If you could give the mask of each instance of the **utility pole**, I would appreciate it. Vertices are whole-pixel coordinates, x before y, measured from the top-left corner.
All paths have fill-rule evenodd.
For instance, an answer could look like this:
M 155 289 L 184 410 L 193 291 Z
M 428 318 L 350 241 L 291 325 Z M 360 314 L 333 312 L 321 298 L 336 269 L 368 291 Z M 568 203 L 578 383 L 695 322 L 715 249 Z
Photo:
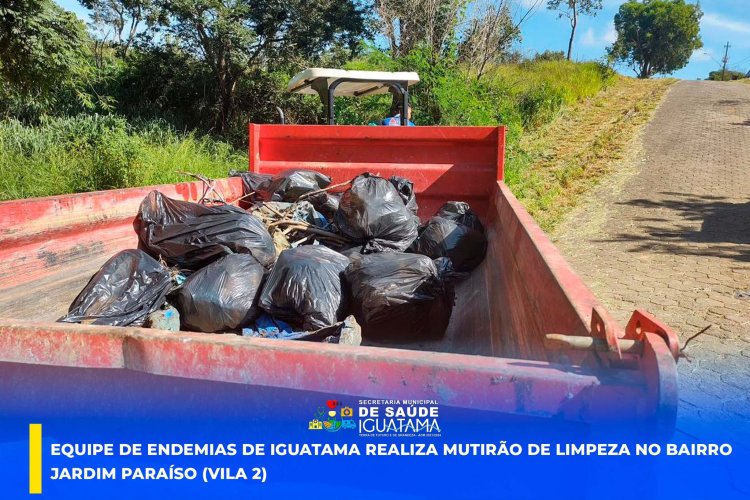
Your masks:
M 722 74 L 721 81 L 725 81 L 725 79 L 726 67 L 729 59 L 728 58 L 728 51 L 730 47 L 730 45 L 728 41 L 725 46 L 725 52 L 724 56 L 722 60 L 723 65 L 722 68 Z

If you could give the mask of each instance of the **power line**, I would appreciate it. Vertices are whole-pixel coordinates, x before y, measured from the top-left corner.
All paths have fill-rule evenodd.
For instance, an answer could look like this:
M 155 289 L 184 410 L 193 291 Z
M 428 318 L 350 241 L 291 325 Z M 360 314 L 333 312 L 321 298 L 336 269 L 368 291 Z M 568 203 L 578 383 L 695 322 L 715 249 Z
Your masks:
M 703 51 L 703 54 L 706 55 L 715 62 L 719 65 L 723 64 L 722 63 L 722 62 L 714 57 L 711 53 L 707 51 Z
M 725 81 L 725 79 L 726 67 L 729 59 L 728 57 L 728 53 L 730 46 L 729 42 L 727 42 L 725 46 L 725 52 L 724 57 L 722 60 L 723 64 L 722 69 L 722 74 L 721 81 Z
M 740 65 L 748 61 L 750 61 L 750 56 L 748 56 L 734 63 L 736 65 Z

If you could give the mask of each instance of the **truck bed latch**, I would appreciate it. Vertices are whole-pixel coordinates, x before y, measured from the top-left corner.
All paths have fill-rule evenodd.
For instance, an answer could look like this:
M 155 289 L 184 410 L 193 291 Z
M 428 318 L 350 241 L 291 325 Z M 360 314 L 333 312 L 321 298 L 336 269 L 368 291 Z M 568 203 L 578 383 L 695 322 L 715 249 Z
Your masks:
M 625 329 L 625 338 L 634 340 L 643 341 L 646 333 L 647 332 L 656 334 L 664 340 L 676 362 L 680 356 L 679 340 L 677 334 L 670 328 L 660 322 L 650 314 L 637 308 L 633 313 Z

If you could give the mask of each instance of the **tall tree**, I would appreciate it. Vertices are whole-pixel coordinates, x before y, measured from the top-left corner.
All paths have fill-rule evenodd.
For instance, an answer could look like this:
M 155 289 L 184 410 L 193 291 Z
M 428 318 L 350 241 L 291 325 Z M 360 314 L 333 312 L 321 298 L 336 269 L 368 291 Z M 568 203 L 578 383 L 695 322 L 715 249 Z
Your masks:
M 252 67 L 270 67 L 278 60 L 304 60 L 313 58 L 335 45 L 343 45 L 354 51 L 361 35 L 365 32 L 365 11 L 356 0 L 269 0 L 260 2 L 252 0 L 162 0 L 161 4 L 169 20 L 168 30 L 186 50 L 200 55 L 214 75 L 220 105 L 215 129 L 222 134 L 233 116 L 235 95 L 238 82 Z
M 578 22 L 579 15 L 590 15 L 595 16 L 597 12 L 602 9 L 602 0 L 548 0 L 547 9 L 558 11 L 558 17 L 566 17 L 570 20 L 571 32 L 568 45 L 567 56 L 567 60 L 571 60 L 574 40 Z
M 139 30 L 144 26 L 154 26 L 159 19 L 161 13 L 154 0 L 79 0 L 79 3 L 92 11 L 91 16 L 94 26 L 102 32 L 103 41 L 107 40 L 111 34 L 113 41 L 122 47 L 123 56 L 127 56 L 128 51 L 132 45 Z
M 699 4 L 689 4 L 682 0 L 645 0 L 641 2 L 630 0 L 622 5 L 615 17 L 614 23 L 618 38 L 608 50 L 611 59 L 627 63 L 635 70 L 639 78 L 649 78 L 656 74 L 669 74 L 685 66 L 693 52 L 703 46 L 700 34 L 700 20 L 702 13 Z
M 78 84 L 80 74 L 87 66 L 88 45 L 89 39 L 84 24 L 73 14 L 64 10 L 50 0 L 0 0 L 0 87 L 4 93 L 8 92 L 8 88 L 19 95 L 29 98 L 46 99 L 54 92 L 64 86 Z
M 521 6 L 515 10 L 517 15 L 513 15 L 512 8 L 516 3 L 512 0 L 481 0 L 472 2 L 470 7 L 469 22 L 461 34 L 458 45 L 458 59 L 465 63 L 475 72 L 477 80 L 481 79 L 491 62 L 497 63 L 506 61 L 509 55 L 512 44 L 521 39 L 521 25 L 538 8 L 539 0 L 534 0 L 525 7 Z
M 408 54 L 421 43 L 425 44 L 434 54 L 440 54 L 449 42 L 453 40 L 468 0 L 376 0 L 375 4 L 378 16 L 378 25 L 382 35 L 388 40 L 389 48 L 393 57 L 399 57 Z

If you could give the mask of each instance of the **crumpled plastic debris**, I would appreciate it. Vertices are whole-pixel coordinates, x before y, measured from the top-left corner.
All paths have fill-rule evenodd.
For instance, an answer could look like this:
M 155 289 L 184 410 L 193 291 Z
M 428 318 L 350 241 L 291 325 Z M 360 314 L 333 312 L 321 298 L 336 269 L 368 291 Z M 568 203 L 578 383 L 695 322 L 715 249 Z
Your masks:
M 161 257 L 168 265 L 188 269 L 197 270 L 225 255 L 236 253 L 252 254 L 264 267 L 269 268 L 273 265 L 276 255 L 272 238 L 267 229 L 260 220 L 237 207 L 229 205 L 206 206 L 195 203 L 171 199 L 153 190 L 142 202 L 134 223 L 141 244 L 148 253 L 155 257 Z
M 90 280 L 70 305 L 68 313 L 57 321 L 63 322 L 118 326 L 142 326 L 148 315 L 161 307 L 173 285 L 170 271 L 157 261 L 141 250 L 132 249 L 119 252 L 109 259 Z
M 166 302 L 161 308 L 149 314 L 146 319 L 143 326 L 149 328 L 170 331 L 180 331 L 180 318 L 178 310 Z
M 310 224 L 324 229 L 330 226 L 329 220 L 322 214 L 316 210 L 310 202 L 304 200 L 295 203 L 281 202 L 265 202 L 252 212 L 257 215 L 263 210 L 263 206 L 269 207 L 280 213 L 286 213 L 294 205 L 294 210 L 288 214 L 292 219 Z
M 289 324 L 279 319 L 275 319 L 267 313 L 263 313 L 256 319 L 254 328 L 243 328 L 242 332 L 244 336 L 250 336 L 268 338 L 290 338 L 305 334 L 307 332 L 298 332 Z
M 285 322 L 267 314 L 263 314 L 257 318 L 254 328 L 243 328 L 242 335 L 248 337 L 290 340 L 319 341 L 326 343 L 332 343 L 352 345 L 361 345 L 361 329 L 354 316 L 349 316 L 342 321 L 315 331 L 297 331 Z

